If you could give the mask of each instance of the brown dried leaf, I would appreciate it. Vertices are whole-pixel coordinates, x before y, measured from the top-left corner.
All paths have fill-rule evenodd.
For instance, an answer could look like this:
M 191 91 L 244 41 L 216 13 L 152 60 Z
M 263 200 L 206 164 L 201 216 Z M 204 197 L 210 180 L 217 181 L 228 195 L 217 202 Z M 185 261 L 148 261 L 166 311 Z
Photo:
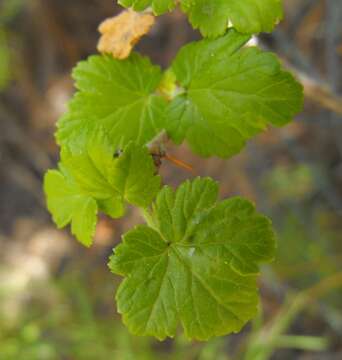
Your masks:
M 149 32 L 155 21 L 155 17 L 151 14 L 147 13 L 138 13 L 132 10 L 127 10 L 112 18 L 107 19 L 99 25 L 99 31 L 102 35 L 97 46 L 99 52 L 107 54 L 110 53 L 116 58 L 121 59 L 127 58 L 130 54 L 134 46 L 142 36 Z

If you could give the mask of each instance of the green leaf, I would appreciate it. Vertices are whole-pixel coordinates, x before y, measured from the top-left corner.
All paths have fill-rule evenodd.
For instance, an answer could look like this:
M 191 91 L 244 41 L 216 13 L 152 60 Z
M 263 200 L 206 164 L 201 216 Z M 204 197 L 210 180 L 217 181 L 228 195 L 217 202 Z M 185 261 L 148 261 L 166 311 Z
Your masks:
M 224 34 L 228 27 L 229 23 L 240 32 L 249 34 L 263 32 L 271 32 L 274 27 L 283 17 L 282 0 L 217 0 L 213 1 L 203 0 L 181 0 L 182 10 L 188 14 L 190 21 L 194 28 L 199 28 L 203 36 L 210 37 L 216 37 Z
M 274 27 L 283 17 L 282 0 L 214 0 L 210 1 L 206 0 L 180 0 L 181 8 L 188 16 L 190 21 L 194 28 L 199 28 L 203 36 L 208 37 L 215 37 L 225 34 L 230 22 L 239 32 L 249 34 L 263 32 L 270 32 Z M 150 7 L 155 15 L 160 15 L 175 8 L 176 0 L 119 0 L 118 3 L 125 7 L 131 7 L 137 11 L 142 11 Z
M 96 222 L 96 213 L 98 209 L 115 219 L 124 215 L 126 202 L 145 208 L 150 204 L 160 188 L 160 177 L 155 175 L 155 168 L 152 157 L 150 156 L 146 147 L 142 147 L 133 143 L 128 144 L 120 156 L 114 158 L 114 149 L 103 132 L 99 131 L 88 141 L 87 146 L 75 152 L 66 149 L 62 150 L 62 162 L 60 166 L 61 172 L 55 170 L 49 171 L 45 177 L 45 190 L 49 210 L 52 214 L 54 220 L 59 227 L 63 227 L 71 222 L 73 234 L 84 244 L 88 246 L 91 244 Z
M 160 15 L 169 11 L 173 10 L 175 7 L 175 0 L 118 0 L 119 4 L 125 7 L 131 7 L 136 11 L 142 11 L 146 9 L 147 7 L 151 7 L 154 14 L 156 15 Z
M 46 174 L 44 180 L 44 190 L 47 196 L 47 207 L 53 216 L 53 220 L 60 229 L 70 223 L 72 223 L 72 232 L 81 243 L 86 246 L 90 246 L 92 242 L 92 238 L 95 231 L 97 212 L 98 208 L 95 200 L 89 196 L 82 194 L 76 183 L 74 182 L 67 176 L 61 172 L 56 170 L 49 170 Z
M 149 153 L 147 148 L 143 147 L 131 142 L 127 145 L 122 153 L 116 157 L 114 155 L 114 148 L 110 143 L 105 133 L 99 130 L 88 142 L 86 147 L 76 152 L 66 150 L 62 151 L 62 162 L 76 181 L 83 193 L 101 201 L 103 208 L 107 207 L 104 201 L 114 199 L 120 202 L 126 201 L 131 204 L 144 208 L 150 205 L 160 188 L 160 177 L 156 175 L 156 169 L 152 157 Z M 121 211 L 116 217 L 121 216 L 123 211 Z
M 123 316 L 123 320 L 132 333 L 139 335 L 152 335 L 160 339 L 174 336 L 179 322 L 183 326 L 186 336 L 193 339 L 205 340 L 213 336 L 217 336 L 239 331 L 256 314 L 258 301 L 257 286 L 258 263 L 273 260 L 275 244 L 274 234 L 269 220 L 256 212 L 252 204 L 245 200 L 238 198 L 217 202 L 218 185 L 212 180 L 198 178 L 191 182 L 187 181 L 175 192 L 166 187 L 160 192 L 148 218 L 149 225 L 141 225 L 123 236 L 123 242 L 115 248 L 109 264 L 112 271 L 125 277 L 116 294 L 118 310 Z
M 121 149 L 131 141 L 135 141 L 139 145 L 146 144 L 158 134 L 164 127 L 164 116 L 166 101 L 160 96 L 154 95 L 162 76 L 160 68 L 151 64 L 149 60 L 133 53 L 127 60 L 118 60 L 108 56 L 92 56 L 85 61 L 79 62 L 72 75 L 76 81 L 77 92 L 69 105 L 69 110 L 58 122 L 57 142 L 62 145 L 67 145 L 75 149 L 83 145 L 91 135 L 100 128 L 104 129 L 111 143 L 115 149 Z
M 241 48 L 249 37 L 230 30 L 226 36 L 213 40 L 204 40 L 192 43 L 182 48 L 176 58 L 172 66 L 172 70 L 184 91 L 173 99 L 167 110 L 167 130 L 172 139 L 177 143 L 187 140 L 193 151 L 202 156 L 210 156 L 214 155 L 225 158 L 239 152 L 244 146 L 246 141 L 258 133 L 266 129 L 268 125 L 282 126 L 289 122 L 302 107 L 303 97 L 302 86 L 295 80 L 291 74 L 283 70 L 275 55 L 260 50 L 256 48 Z
M 62 148 L 61 155 L 63 165 L 66 167 L 79 186 L 82 192 L 98 200 L 103 200 L 111 198 L 119 192 L 111 185 L 112 170 L 115 160 L 114 155 L 115 151 L 113 146 L 109 142 L 107 137 L 103 131 L 98 131 L 90 138 L 86 145 L 74 151 L 69 149 L 68 147 Z
M 161 182 L 160 176 L 156 176 L 156 169 L 152 158 L 149 154 L 147 148 L 138 146 L 136 144 L 130 143 L 126 148 L 122 155 L 115 162 L 112 171 L 112 183 L 116 190 L 131 204 L 145 208 L 150 205 L 160 188 Z

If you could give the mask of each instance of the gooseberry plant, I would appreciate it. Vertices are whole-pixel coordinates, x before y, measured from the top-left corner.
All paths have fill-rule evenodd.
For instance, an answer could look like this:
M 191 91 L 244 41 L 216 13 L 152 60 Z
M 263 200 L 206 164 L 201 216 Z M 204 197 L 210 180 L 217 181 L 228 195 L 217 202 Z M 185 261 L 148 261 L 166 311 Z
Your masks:
M 193 152 L 203 157 L 215 156 L 227 159 L 242 150 L 248 140 L 271 125 L 282 126 L 288 123 L 301 108 L 303 99 L 302 88 L 292 75 L 284 70 L 274 54 L 246 45 L 253 33 L 270 32 L 282 17 L 282 0 L 120 0 L 120 4 L 136 11 L 153 12 L 156 16 L 172 10 L 178 5 L 188 16 L 190 23 L 202 33 L 203 39 L 186 45 L 181 49 L 169 68 L 164 72 L 146 58 L 134 52 L 126 59 L 117 59 L 108 54 L 97 55 L 80 62 L 73 71 L 77 90 L 69 105 L 67 113 L 58 121 L 56 139 L 61 148 L 61 160 L 57 170 L 50 170 L 45 174 L 44 185 L 48 207 L 57 226 L 61 228 L 71 223 L 71 231 L 82 244 L 89 247 L 93 242 L 98 212 L 102 212 L 113 218 L 123 217 L 127 204 L 140 207 L 146 222 L 123 235 L 121 244 L 116 246 L 109 262 L 110 271 L 124 277 L 116 293 L 117 309 L 132 334 L 154 336 L 159 339 L 174 336 L 180 323 L 187 338 L 202 340 L 239 331 L 257 313 L 258 299 L 257 279 L 260 263 L 272 261 L 275 250 L 275 237 L 270 220 L 257 212 L 249 201 L 239 197 L 218 201 L 218 184 L 210 178 L 197 178 L 184 182 L 177 190 L 162 185 L 154 155 L 156 139 L 163 133 L 176 144 L 187 143 Z

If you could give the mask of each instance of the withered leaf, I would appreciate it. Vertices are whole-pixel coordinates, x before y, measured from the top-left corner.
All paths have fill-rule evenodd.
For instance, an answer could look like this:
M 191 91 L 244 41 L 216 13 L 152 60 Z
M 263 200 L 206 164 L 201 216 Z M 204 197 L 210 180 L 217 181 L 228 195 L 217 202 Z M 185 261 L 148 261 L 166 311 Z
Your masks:
M 97 46 L 99 52 L 107 54 L 112 54 L 114 58 L 123 59 L 127 58 L 130 54 L 134 46 L 142 36 L 149 32 L 155 21 L 155 17 L 149 13 L 138 13 L 132 10 L 126 10 L 117 16 L 107 19 L 99 25 L 99 31 L 102 35 Z

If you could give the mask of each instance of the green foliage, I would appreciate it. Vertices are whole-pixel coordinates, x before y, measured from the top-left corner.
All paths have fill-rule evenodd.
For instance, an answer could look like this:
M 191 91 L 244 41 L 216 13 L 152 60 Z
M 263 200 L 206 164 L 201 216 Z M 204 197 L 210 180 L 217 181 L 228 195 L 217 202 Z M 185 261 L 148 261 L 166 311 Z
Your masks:
M 248 33 L 271 32 L 274 26 L 283 16 L 281 0 L 217 0 L 213 1 L 201 0 L 180 0 L 181 9 L 189 16 L 189 19 L 194 28 L 199 28 L 203 36 L 214 37 L 223 35 L 230 23 L 234 27 L 241 33 Z M 142 11 L 149 7 L 153 10 L 154 14 L 159 15 L 171 10 L 175 7 L 176 0 L 118 0 L 119 4 L 126 7 L 131 7 L 137 11 Z
M 274 253 L 274 236 L 268 219 L 256 213 L 254 208 L 248 201 L 238 198 L 217 202 L 218 186 L 213 180 L 198 178 L 192 182 L 185 182 L 175 193 L 167 186 L 158 195 L 149 218 L 149 226 L 139 226 L 123 236 L 123 243 L 116 248 L 110 262 L 110 268 L 115 273 L 126 276 L 117 293 L 118 311 L 123 314 L 123 320 L 135 335 L 153 335 L 160 339 L 174 335 L 180 321 L 187 337 L 205 340 L 210 337 L 239 331 L 244 324 L 257 313 L 257 295 L 256 275 L 258 271 L 258 263 L 272 260 Z
M 134 53 L 128 60 L 121 61 L 108 57 L 92 57 L 86 62 L 81 62 L 73 73 L 79 91 L 71 102 L 69 112 L 59 121 L 57 137 L 59 142 L 76 148 L 93 132 L 102 126 L 106 131 L 112 144 L 119 148 L 126 145 L 128 141 L 134 140 L 139 144 L 145 144 L 164 128 L 177 145 L 187 139 L 193 151 L 205 157 L 214 155 L 225 158 L 237 153 L 244 147 L 246 141 L 270 125 L 281 126 L 289 122 L 302 105 L 303 98 L 301 85 L 295 81 L 291 74 L 283 70 L 275 56 L 270 53 L 265 53 L 255 48 L 241 48 L 250 38 L 231 29 L 227 35 L 215 40 L 204 40 L 192 43 L 182 48 L 171 67 L 176 82 L 182 86 L 180 94 L 175 96 L 167 106 L 163 97 L 155 93 L 159 84 L 163 84 L 162 76 L 159 68 L 151 65 L 148 61 Z M 112 96 L 120 93 L 119 97 Z
M 136 11 L 142 11 L 146 9 L 146 8 L 150 6 L 156 15 L 160 15 L 168 11 L 170 11 L 174 9 L 176 5 L 174 0 L 118 0 L 119 4 L 125 7 L 131 7 Z
M 63 170 L 62 166 L 60 166 L 60 171 L 50 170 L 46 173 L 44 181 L 44 188 L 47 198 L 47 206 L 52 215 L 55 222 L 60 229 L 71 222 L 72 226 L 71 230 L 78 240 L 86 246 L 90 246 L 92 242 L 92 236 L 94 235 L 96 223 L 96 219 L 98 207 L 96 201 L 91 197 L 83 194 L 77 183 Z
M 132 140 L 139 144 L 145 144 L 154 138 L 164 127 L 164 109 L 167 103 L 163 98 L 154 94 L 162 76 L 160 67 L 151 65 L 149 60 L 134 53 L 129 59 L 121 61 L 108 56 L 92 56 L 86 61 L 80 62 L 74 70 L 73 75 L 78 91 L 69 105 L 69 110 L 58 122 L 57 140 L 62 145 L 67 145 L 76 149 L 87 140 L 90 135 L 103 127 L 112 145 L 117 148 L 121 148 L 127 145 Z
M 59 227 L 63 227 L 71 222 L 71 230 L 80 242 L 87 246 L 91 245 L 96 223 L 97 211 L 101 210 L 108 215 L 114 218 L 123 216 L 125 209 L 125 202 L 144 208 L 148 206 L 160 188 L 160 177 L 155 175 L 155 169 L 152 158 L 148 153 L 147 149 L 131 143 L 127 145 L 122 154 L 114 158 L 114 147 L 108 140 L 104 132 L 100 131 L 91 138 L 85 147 L 76 152 L 64 149 L 62 153 L 62 160 L 59 166 L 60 170 L 49 170 L 45 176 L 44 185 L 48 208 L 52 214 L 55 222 Z
M 211 2 L 181 0 L 180 4 L 195 27 L 199 27 L 202 33 L 216 39 L 206 39 L 184 46 L 170 67 L 164 73 L 147 59 L 135 53 L 123 61 L 109 56 L 93 56 L 77 65 L 73 73 L 77 91 L 70 103 L 68 111 L 58 122 L 57 141 L 62 148 L 59 169 L 47 171 L 44 184 L 48 207 L 58 227 L 63 227 L 70 223 L 72 232 L 80 242 L 87 246 L 92 244 L 98 212 L 101 211 L 114 218 L 124 215 L 126 202 L 142 208 L 147 224 L 135 228 L 123 236 L 123 241 L 115 250 L 110 262 L 110 270 L 125 277 L 117 293 L 118 309 L 130 330 L 138 335 L 152 335 L 160 339 L 175 335 L 178 323 L 182 324 L 186 337 L 204 340 L 211 337 L 239 331 L 256 313 L 258 301 L 257 278 L 260 263 L 271 261 L 274 255 L 275 242 L 270 220 L 256 212 L 253 205 L 246 200 L 235 198 L 217 202 L 218 186 L 212 179 L 199 179 L 183 183 L 176 192 L 166 186 L 160 191 L 160 180 L 152 157 L 164 154 L 149 154 L 156 149 L 155 142 L 163 132 L 177 144 L 187 141 L 193 151 L 203 157 L 214 156 L 226 158 L 240 151 L 248 140 L 271 125 L 284 126 L 301 109 L 303 99 L 302 88 L 288 72 L 284 71 L 275 55 L 245 46 L 252 32 L 269 31 L 282 16 L 280 0 L 232 0 Z M 157 15 L 172 9 L 176 5 L 174 0 L 120 0 L 121 4 L 140 11 L 150 6 Z M 229 21 L 236 29 L 226 31 Z
M 303 99 L 301 85 L 295 81 L 292 75 L 282 69 L 277 59 L 273 54 L 263 52 L 256 48 L 241 48 L 250 38 L 233 30 L 226 35 L 216 40 L 203 40 L 192 43 L 182 48 L 172 65 L 172 69 L 181 85 L 185 88 L 184 92 L 173 99 L 168 108 L 167 121 L 168 130 L 171 137 L 176 143 L 181 143 L 184 139 L 188 141 L 193 151 L 202 156 L 216 155 L 222 157 L 228 157 L 240 151 L 245 144 L 245 141 L 263 130 L 269 125 L 282 126 L 289 122 L 292 118 L 301 108 Z
M 198 0 L 181 0 L 182 9 L 188 14 L 191 23 L 195 28 L 199 28 L 203 36 L 214 37 L 224 34 L 229 23 L 241 33 L 248 33 L 271 32 L 274 26 L 282 17 L 282 5 L 281 0 L 218 0 L 214 1 Z

